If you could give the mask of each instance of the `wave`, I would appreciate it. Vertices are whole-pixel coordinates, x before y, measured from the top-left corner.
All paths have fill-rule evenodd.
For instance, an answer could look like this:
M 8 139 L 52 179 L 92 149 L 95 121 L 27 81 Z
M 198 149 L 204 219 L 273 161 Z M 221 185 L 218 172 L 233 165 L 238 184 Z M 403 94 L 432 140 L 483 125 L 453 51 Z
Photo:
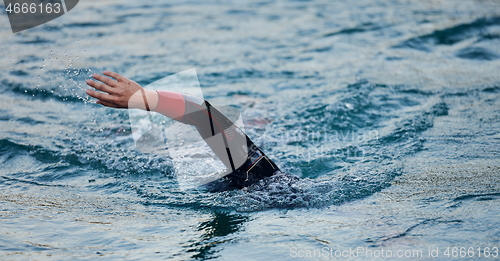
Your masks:
M 452 45 L 467 39 L 476 39 L 481 40 L 497 38 L 498 34 L 490 33 L 489 28 L 500 25 L 500 17 L 493 17 L 489 18 L 481 18 L 469 23 L 462 24 L 442 30 L 437 30 L 429 34 L 412 38 L 394 46 L 394 48 L 410 48 L 422 51 L 430 52 L 433 45 Z

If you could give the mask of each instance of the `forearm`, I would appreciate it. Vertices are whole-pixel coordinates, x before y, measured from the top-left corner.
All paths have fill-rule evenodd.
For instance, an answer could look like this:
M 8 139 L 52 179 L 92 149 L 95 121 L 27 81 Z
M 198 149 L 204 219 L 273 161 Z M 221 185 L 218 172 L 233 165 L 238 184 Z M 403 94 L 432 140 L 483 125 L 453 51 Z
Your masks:
M 207 139 L 218 134 L 222 133 L 226 135 L 228 139 L 232 140 L 235 135 L 246 136 L 235 124 L 214 107 L 207 101 L 199 97 L 191 95 L 165 91 L 157 91 L 158 96 L 157 103 L 154 111 L 158 112 L 168 117 L 183 123 L 194 126 L 200 133 L 203 138 Z

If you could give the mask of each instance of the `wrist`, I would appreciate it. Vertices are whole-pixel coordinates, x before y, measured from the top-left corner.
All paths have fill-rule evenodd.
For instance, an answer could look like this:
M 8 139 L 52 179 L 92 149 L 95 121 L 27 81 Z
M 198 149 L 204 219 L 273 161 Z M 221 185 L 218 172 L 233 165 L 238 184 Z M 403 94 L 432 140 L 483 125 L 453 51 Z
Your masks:
M 149 106 L 150 111 L 154 111 L 156 108 L 158 104 L 158 95 L 157 91 L 153 90 L 148 90 L 144 89 L 146 98 L 148 103 L 148 108 Z

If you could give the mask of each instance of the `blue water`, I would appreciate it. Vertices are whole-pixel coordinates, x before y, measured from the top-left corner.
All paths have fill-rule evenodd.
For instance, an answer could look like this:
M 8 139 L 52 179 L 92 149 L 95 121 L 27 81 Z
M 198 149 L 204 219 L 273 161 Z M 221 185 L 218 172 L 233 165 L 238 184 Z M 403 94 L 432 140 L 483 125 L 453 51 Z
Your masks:
M 379 256 L 382 250 L 417 252 L 417 259 L 429 259 L 429 249 L 438 250 L 439 259 L 454 260 L 453 247 L 473 248 L 473 259 L 494 259 L 494 247 L 500 247 L 500 3 L 496 1 L 308 1 L 206 1 L 200 2 L 168 1 L 81 1 L 69 14 L 43 25 L 13 35 L 4 10 L 0 16 L 0 163 L 0 260 L 149 259 L 288 260 L 315 254 L 311 259 L 392 259 Z M 217 193 L 179 188 L 171 159 L 162 155 L 141 153 L 134 148 L 127 111 L 100 107 L 85 95 L 85 81 L 91 74 L 110 69 L 145 85 L 163 77 L 195 67 L 204 95 L 213 103 L 240 109 L 248 135 L 288 174 L 271 177 L 244 190 Z M 366 252 L 337 258 L 334 251 L 361 248 Z M 319 251 L 332 249 L 333 257 Z M 483 257 L 487 248 L 491 257 Z

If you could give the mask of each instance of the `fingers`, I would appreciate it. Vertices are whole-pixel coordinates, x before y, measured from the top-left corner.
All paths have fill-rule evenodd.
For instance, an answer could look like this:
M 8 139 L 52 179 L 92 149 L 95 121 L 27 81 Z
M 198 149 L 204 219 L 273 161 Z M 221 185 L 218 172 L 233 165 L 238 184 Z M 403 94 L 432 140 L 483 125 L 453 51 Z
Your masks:
M 128 81 L 128 79 L 124 77 L 117 73 L 109 71 L 104 71 L 103 74 L 107 76 L 111 77 L 115 79 L 119 82 L 124 82 Z
M 101 100 L 99 100 L 95 103 L 99 104 L 103 105 L 103 106 L 115 108 L 119 108 L 119 107 L 112 103 Z
M 135 82 L 131 81 L 124 77 L 116 73 L 108 71 L 102 73 L 107 76 L 96 74 L 91 75 L 95 80 L 86 79 L 86 84 L 94 88 L 99 91 L 91 90 L 87 90 L 86 93 L 90 96 L 94 98 L 98 99 L 97 103 L 108 107 L 119 108 L 128 108 L 128 102 L 130 97 L 130 93 L 132 93 L 138 88 L 142 88 L 136 84 L 130 84 Z M 116 81 L 105 76 L 113 77 Z
M 108 94 L 99 92 L 91 90 L 87 90 L 86 93 L 90 96 L 99 100 L 102 101 L 109 103 L 113 103 L 114 99 L 113 96 L 112 96 Z
M 112 87 L 108 86 L 110 85 L 105 84 L 90 80 L 86 80 L 86 84 L 98 90 L 108 93 L 115 93 L 115 92 Z
M 118 82 L 107 77 L 97 74 L 93 74 L 92 76 L 93 78 L 102 82 L 109 86 L 114 87 L 118 87 Z

